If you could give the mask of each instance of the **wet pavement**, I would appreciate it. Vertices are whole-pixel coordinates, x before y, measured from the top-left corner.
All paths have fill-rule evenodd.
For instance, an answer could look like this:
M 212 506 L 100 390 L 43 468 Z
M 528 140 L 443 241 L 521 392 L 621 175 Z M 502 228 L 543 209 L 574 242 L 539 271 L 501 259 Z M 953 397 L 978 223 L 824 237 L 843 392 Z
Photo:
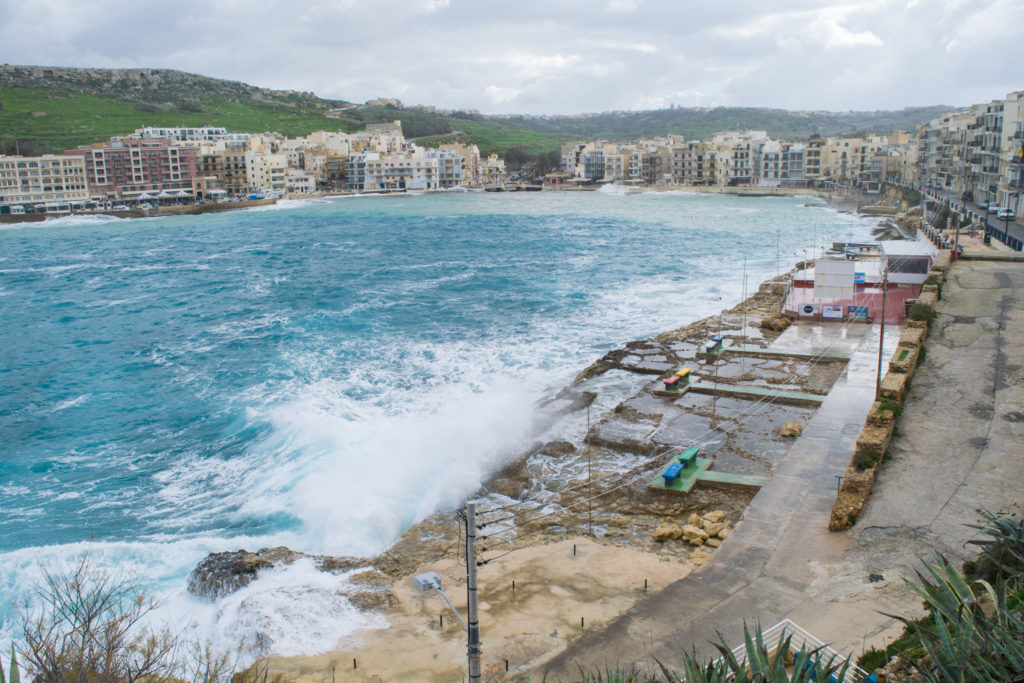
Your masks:
M 826 564 L 839 562 L 856 543 L 851 535 L 828 533 L 827 523 L 839 476 L 845 469 L 874 396 L 877 361 L 877 327 L 858 325 L 801 325 L 792 327 L 772 345 L 799 351 L 823 350 L 852 352 L 852 356 L 832 390 L 752 502 L 734 532 L 706 565 L 642 602 L 601 631 L 584 635 L 543 670 L 550 680 L 577 680 L 580 662 L 601 670 L 606 662 L 657 672 L 657 662 L 679 668 L 685 653 L 693 650 L 711 657 L 715 652 L 711 642 L 719 631 L 731 642 L 741 642 L 744 620 L 770 625 L 789 615 L 813 631 L 820 626 L 833 598 L 825 591 L 817 599 L 810 590 L 827 574 Z M 862 634 L 877 618 L 873 604 L 845 610 L 847 624 Z M 887 352 L 896 347 L 895 333 L 886 338 Z
M 849 532 L 831 533 L 826 529 L 839 475 L 846 466 L 873 396 L 875 349 L 868 339 L 853 357 L 849 369 L 746 511 L 744 519 L 707 565 L 642 602 L 601 631 L 584 635 L 545 669 L 551 680 L 577 680 L 579 662 L 592 669 L 614 664 L 658 672 L 656 661 L 678 668 L 688 650 L 712 657 L 716 631 L 732 644 L 741 642 L 744 621 L 769 627 L 786 616 L 842 652 L 859 652 L 895 638 L 903 625 L 880 612 L 916 616 L 921 612 L 920 599 L 906 586 L 923 559 L 933 559 L 938 551 L 954 562 L 970 557 L 977 509 L 983 506 L 995 511 L 1022 511 L 1024 466 L 1019 447 L 1024 435 L 1024 310 L 1024 267 L 1016 263 L 958 262 L 951 270 L 927 344 L 928 356 L 915 375 L 890 453 L 859 522 Z

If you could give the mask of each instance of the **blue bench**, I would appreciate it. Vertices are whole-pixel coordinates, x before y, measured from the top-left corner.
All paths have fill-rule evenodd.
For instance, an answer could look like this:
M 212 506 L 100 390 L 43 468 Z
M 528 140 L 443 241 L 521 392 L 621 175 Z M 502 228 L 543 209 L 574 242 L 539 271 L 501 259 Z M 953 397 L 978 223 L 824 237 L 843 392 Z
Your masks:
M 662 475 L 666 486 L 670 486 L 674 480 L 678 477 L 684 467 L 680 463 L 676 462 L 669 466 Z

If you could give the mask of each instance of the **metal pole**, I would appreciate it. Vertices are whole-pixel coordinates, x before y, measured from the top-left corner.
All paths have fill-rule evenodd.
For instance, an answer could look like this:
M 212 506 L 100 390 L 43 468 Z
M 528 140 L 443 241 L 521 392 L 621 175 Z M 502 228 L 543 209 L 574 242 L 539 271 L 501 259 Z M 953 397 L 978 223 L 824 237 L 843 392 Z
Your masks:
M 472 683 L 481 681 L 481 668 L 480 663 L 481 651 L 476 574 L 476 565 L 475 544 L 476 536 L 475 513 L 475 501 L 468 501 L 466 507 L 467 542 L 466 548 L 468 626 L 467 648 L 469 679 Z
M 952 260 L 956 261 L 958 257 L 959 245 L 959 241 L 961 225 L 961 221 L 958 215 L 957 220 L 955 238 Z
M 588 471 L 587 489 L 588 505 L 588 532 L 593 537 L 592 518 L 593 507 L 592 484 L 592 460 L 589 439 L 586 444 Z M 590 405 L 588 402 L 587 411 L 588 437 L 590 429 Z
M 876 390 L 875 401 L 879 400 L 881 396 L 880 387 L 882 369 L 885 325 L 885 316 L 887 289 L 887 262 L 884 267 L 883 274 L 882 291 L 883 295 L 882 304 L 878 362 L 876 378 Z

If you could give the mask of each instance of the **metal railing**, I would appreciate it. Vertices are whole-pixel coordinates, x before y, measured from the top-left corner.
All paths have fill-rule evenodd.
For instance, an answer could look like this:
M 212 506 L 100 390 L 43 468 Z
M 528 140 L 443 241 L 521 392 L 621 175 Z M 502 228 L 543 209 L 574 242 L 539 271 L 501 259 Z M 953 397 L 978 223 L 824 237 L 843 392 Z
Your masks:
M 829 646 L 787 618 L 762 632 L 762 638 L 765 648 L 770 655 L 778 655 L 777 650 L 786 636 L 790 637 L 790 651 L 795 654 L 801 650 L 816 651 L 818 661 L 827 662 L 831 659 L 833 664 L 841 665 L 845 662 L 850 662 L 846 680 L 858 683 L 865 680 L 869 674 L 851 661 L 849 656 L 845 656 Z M 731 651 L 737 662 L 742 665 L 747 661 L 746 644 L 742 644 Z M 724 657 L 720 657 L 714 661 L 717 665 Z

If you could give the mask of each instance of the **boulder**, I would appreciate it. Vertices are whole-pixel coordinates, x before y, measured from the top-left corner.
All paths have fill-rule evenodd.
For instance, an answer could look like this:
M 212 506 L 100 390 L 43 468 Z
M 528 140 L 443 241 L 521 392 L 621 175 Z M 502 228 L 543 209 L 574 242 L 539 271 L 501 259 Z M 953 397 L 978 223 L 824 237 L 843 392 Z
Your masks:
M 718 510 L 706 513 L 703 517 L 705 521 L 714 523 L 723 522 L 725 518 L 725 512 Z
M 780 430 L 780 435 L 783 437 L 797 437 L 801 435 L 802 431 L 802 427 L 800 423 L 796 421 L 785 421 Z
M 713 537 L 718 535 L 721 530 L 727 526 L 723 523 L 719 522 L 707 522 L 703 525 L 703 529 L 708 533 L 708 535 Z
M 288 565 L 303 557 L 313 557 L 316 561 L 318 570 L 329 572 L 343 572 L 367 565 L 367 561 L 355 558 L 324 556 L 312 556 L 281 546 L 273 548 L 264 548 L 254 553 L 243 549 L 210 554 L 205 558 L 190 572 L 187 583 L 188 591 L 198 597 L 214 600 L 243 588 L 256 578 L 261 570 L 282 565 Z
M 731 530 L 727 525 L 718 532 L 717 537 L 723 540 L 727 538 L 731 532 Z
M 698 527 L 701 526 L 701 520 L 699 515 L 694 512 L 688 516 L 686 524 L 692 526 Z
M 699 546 L 704 544 L 709 537 L 709 534 L 701 528 L 691 525 L 687 525 L 682 528 L 682 537 L 684 541 L 694 546 Z
M 553 457 L 563 457 L 575 452 L 575 448 L 573 444 L 567 441 L 559 441 L 546 442 L 539 450 L 539 453 Z
M 660 543 L 670 540 L 677 539 L 682 535 L 683 531 L 677 525 L 669 524 L 665 524 L 658 527 L 654 532 L 652 536 L 653 540 Z
M 257 575 L 260 569 L 274 566 L 275 562 L 266 557 L 261 557 L 259 552 L 254 553 L 242 549 L 235 551 L 229 551 L 210 554 L 193 569 L 188 578 L 188 589 L 193 595 L 213 600 L 233 592 L 249 584 Z M 282 560 L 282 556 L 275 553 L 275 559 Z
M 720 546 L 722 542 L 719 538 L 709 538 L 706 542 L 707 546 L 716 548 Z
M 777 332 L 781 332 L 788 328 L 791 325 L 792 321 L 784 315 L 778 314 L 762 319 L 760 323 L 760 327 Z

